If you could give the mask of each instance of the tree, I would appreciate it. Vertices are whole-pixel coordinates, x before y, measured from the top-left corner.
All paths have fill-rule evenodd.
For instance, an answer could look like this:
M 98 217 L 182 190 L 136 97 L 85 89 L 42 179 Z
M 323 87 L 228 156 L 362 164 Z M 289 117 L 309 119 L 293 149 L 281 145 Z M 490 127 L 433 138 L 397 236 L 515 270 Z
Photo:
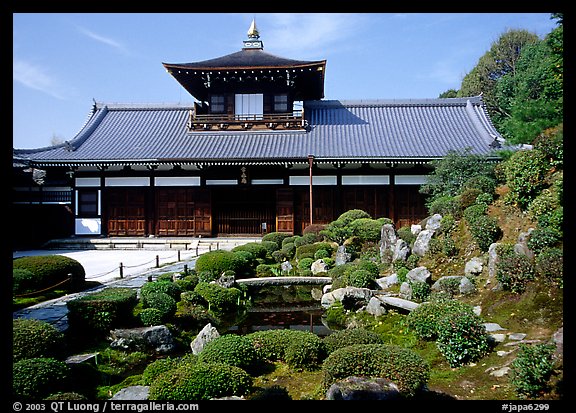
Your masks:
M 502 114 L 497 102 L 495 89 L 497 81 L 504 76 L 510 73 L 515 74 L 517 69 L 517 65 L 522 49 L 527 45 L 536 43 L 540 40 L 537 35 L 525 30 L 508 30 L 500 36 L 498 40 L 492 44 L 490 50 L 483 55 L 479 60 L 476 66 L 463 79 L 458 95 L 461 97 L 482 95 L 488 111 L 492 118 L 497 117 L 502 115 Z

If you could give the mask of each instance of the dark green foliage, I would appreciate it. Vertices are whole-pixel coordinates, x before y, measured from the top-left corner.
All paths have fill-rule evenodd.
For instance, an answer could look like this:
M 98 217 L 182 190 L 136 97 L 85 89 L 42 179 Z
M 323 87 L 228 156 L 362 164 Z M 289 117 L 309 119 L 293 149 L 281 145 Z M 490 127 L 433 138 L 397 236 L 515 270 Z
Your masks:
M 202 280 L 205 281 L 210 281 L 218 279 L 225 271 L 230 270 L 234 271 L 237 275 L 243 273 L 246 269 L 246 261 L 233 252 L 224 250 L 217 250 L 201 254 L 196 261 L 195 266 L 195 270 L 199 273 L 206 271 L 211 275 L 212 280 Z M 260 246 L 253 248 L 266 253 L 266 250 Z M 248 251 L 249 247 L 237 251 Z
M 427 300 L 431 292 L 431 288 L 429 284 L 425 282 L 417 281 L 415 282 L 410 282 L 410 286 L 412 290 L 412 296 L 415 301 L 419 302 L 423 302 Z
M 433 200 L 428 203 L 428 211 L 430 215 L 437 214 L 444 216 L 450 214 L 458 218 L 461 216 L 460 196 L 456 196 L 448 195 L 441 195 L 443 196 L 438 196 Z
M 361 328 L 352 328 L 348 329 L 334 331 L 323 339 L 328 353 L 329 354 L 340 348 L 355 344 L 383 344 L 382 340 L 378 334 L 372 331 Z
M 264 247 L 267 252 L 267 255 L 271 255 L 274 252 L 280 249 L 280 247 L 277 242 L 271 241 L 266 241 L 262 240 L 260 243 L 261 246 Z
M 37 284 L 37 278 L 30 270 L 21 268 L 13 268 L 12 277 L 12 286 L 13 294 L 16 295 L 30 293 L 40 290 Z
M 413 234 L 410 227 L 409 226 L 405 226 L 400 228 L 396 231 L 398 237 L 405 241 L 409 246 L 412 245 L 416 238 L 416 235 Z
M 288 233 L 278 232 L 270 232 L 272 233 L 265 234 L 262 238 L 262 242 L 267 241 L 275 242 L 278 246 L 277 250 L 278 249 L 282 248 L 283 242 L 286 238 L 292 237 L 292 235 Z
M 438 333 L 438 337 L 436 343 L 439 350 L 447 360 L 451 367 L 459 367 L 471 362 L 477 361 L 488 353 L 490 349 L 490 344 L 489 337 L 483 324 L 481 318 L 474 314 L 468 312 L 449 313 L 440 319 L 437 327 Z
M 541 151 L 533 149 L 528 151 L 524 150 L 515 152 L 506 163 L 505 171 L 507 184 L 510 190 L 508 194 L 508 202 L 518 205 L 522 210 L 526 210 L 534 198 L 539 195 L 540 191 L 545 187 L 544 179 L 547 173 L 549 166 L 547 159 Z
M 83 401 L 88 401 L 89 399 L 85 396 L 79 393 L 73 392 L 60 392 L 51 395 L 43 399 L 46 401 L 66 401 L 70 400 Z
M 181 287 L 177 284 L 171 281 L 157 281 L 153 282 L 147 282 L 143 284 L 140 290 L 141 296 L 144 297 L 150 293 L 164 293 L 170 296 L 176 301 L 180 301 L 180 295 L 182 291 Z
M 68 321 L 70 329 L 79 332 L 90 332 L 89 336 L 98 336 L 108 333 L 110 329 L 131 323 L 132 319 L 133 310 L 138 301 L 136 290 L 131 288 L 117 287 L 108 287 L 98 292 L 90 294 L 71 300 L 67 302 L 68 314 Z
M 225 364 L 200 363 L 178 367 L 161 374 L 150 386 L 149 395 L 149 400 L 208 400 L 221 397 L 234 395 L 241 396 L 246 395 L 252 391 L 253 381 L 250 375 L 241 368 Z
M 301 245 L 296 248 L 295 258 L 299 260 L 303 258 L 314 258 L 315 254 L 320 250 L 325 250 L 330 255 L 334 252 L 334 247 L 330 243 L 326 242 L 314 242 L 316 243 Z
M 32 358 L 28 359 L 23 359 L 14 363 L 12 371 L 12 379 L 13 397 L 20 399 L 41 399 L 54 393 L 65 391 L 68 382 L 69 370 L 66 364 L 62 361 L 57 360 L 53 358 Z
M 296 370 L 312 370 L 318 367 L 326 355 L 326 349 L 322 339 L 312 332 L 306 331 L 283 329 L 269 330 L 258 331 L 251 333 L 246 336 L 252 341 L 254 347 L 262 360 L 275 361 L 284 361 L 292 368 Z
M 145 308 L 139 313 L 139 317 L 141 321 L 144 326 L 150 326 L 161 325 L 167 318 L 165 319 L 163 311 L 159 309 L 150 307 L 152 308 Z
M 198 362 L 215 363 L 222 363 L 241 368 L 248 372 L 255 372 L 261 362 L 259 355 L 256 351 L 251 340 L 245 336 L 233 334 L 226 334 L 208 342 L 203 349 L 198 355 Z
M 444 317 L 456 314 L 469 314 L 474 315 L 473 310 L 471 305 L 452 299 L 441 299 L 437 300 L 432 300 L 421 304 L 407 315 L 406 322 L 408 327 L 422 340 L 435 340 L 439 334 L 438 328 L 440 322 Z
M 496 278 L 500 283 L 504 290 L 519 294 L 525 291 L 527 283 L 533 280 L 535 276 L 533 266 L 530 260 L 526 255 L 515 252 L 510 244 L 500 244 L 495 248 L 499 258 L 496 264 Z
M 373 288 L 375 285 L 375 278 L 371 272 L 367 270 L 361 269 L 356 269 L 348 274 L 348 285 L 351 286 L 361 288 Z
M 536 344 L 532 345 L 520 344 L 518 355 L 511 365 L 511 371 L 510 382 L 514 387 L 518 395 L 528 398 L 537 398 L 542 393 L 548 390 L 548 383 L 551 377 L 553 370 L 553 355 L 555 350 L 555 346 L 550 344 Z
M 488 251 L 490 245 L 499 239 L 502 235 L 502 231 L 496 218 L 486 215 L 487 205 L 482 203 L 480 204 L 475 204 L 465 209 L 463 214 L 472 235 L 479 248 L 484 252 Z
M 62 349 L 64 345 L 64 335 L 49 323 L 41 320 L 19 318 L 13 320 L 12 345 L 13 360 L 14 362 L 27 358 L 33 358 L 52 357 L 59 358 L 62 354 Z
M 353 209 L 345 212 L 340 215 L 337 219 L 344 223 L 344 225 L 348 225 L 350 224 L 355 220 L 363 218 L 371 219 L 372 217 L 366 212 L 362 210 L 358 209 Z
M 260 243 L 256 242 L 250 242 L 245 244 L 236 246 L 232 250 L 232 252 L 243 251 L 247 251 L 253 254 L 257 258 L 265 258 L 268 252 L 266 247 Z
M 378 377 L 385 378 L 397 384 L 401 393 L 407 397 L 413 396 L 425 387 L 429 379 L 430 367 L 418 354 L 409 349 L 397 346 L 381 344 L 354 344 L 336 350 L 327 357 L 322 365 L 323 377 L 323 386 L 327 388 L 336 381 L 351 376 Z
M 530 235 L 530 237 L 527 242 L 527 246 L 538 255 L 543 249 L 554 247 L 558 245 L 562 240 L 562 233 L 560 233 L 552 227 L 542 227 L 538 226 Z
M 381 237 L 381 231 L 383 224 L 381 220 L 379 220 L 368 218 L 358 218 L 351 222 L 348 226 L 352 231 L 352 235 L 359 237 L 362 242 L 373 242 L 377 243 Z
M 301 270 L 305 270 L 310 269 L 312 264 L 315 261 L 313 260 L 315 259 L 306 257 L 307 258 L 301 258 L 298 262 L 298 268 Z
M 535 270 L 537 275 L 544 277 L 555 283 L 561 288 L 563 288 L 563 250 L 559 248 L 548 248 L 543 250 L 536 256 L 535 263 Z
M 224 314 L 237 310 L 239 306 L 239 302 L 242 295 L 241 291 L 235 287 L 227 288 L 223 287 L 217 284 L 203 282 L 199 282 L 194 291 L 204 298 L 209 305 L 209 309 L 215 313 Z
M 271 385 L 273 386 L 263 388 L 256 390 L 253 394 L 249 396 L 248 400 L 293 400 L 289 394 L 286 388 L 278 385 Z
M 35 284 L 29 287 L 36 290 L 48 288 L 56 285 L 69 278 L 71 280 L 66 283 L 59 285 L 58 288 L 73 291 L 79 290 L 83 287 L 85 279 L 85 271 L 82 265 L 78 261 L 63 255 L 44 255 L 42 256 L 29 256 L 17 258 L 13 260 L 13 269 L 17 268 L 27 270 L 34 274 L 35 278 Z
M 164 322 L 170 319 L 176 312 L 177 308 L 177 304 L 176 300 L 169 295 L 165 293 L 161 292 L 150 292 L 142 296 L 142 303 L 144 309 L 151 308 L 155 308 L 161 312 L 161 320 Z

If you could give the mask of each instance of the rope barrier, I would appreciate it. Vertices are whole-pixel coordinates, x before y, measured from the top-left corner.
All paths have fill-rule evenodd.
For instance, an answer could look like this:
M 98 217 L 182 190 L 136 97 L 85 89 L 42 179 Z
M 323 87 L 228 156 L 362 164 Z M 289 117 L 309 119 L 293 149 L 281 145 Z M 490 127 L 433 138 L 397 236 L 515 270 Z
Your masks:
M 28 293 L 16 295 L 13 296 L 15 297 L 24 297 L 37 294 L 42 292 L 50 290 L 66 282 L 71 280 L 71 278 L 67 278 L 67 279 L 56 284 L 50 287 L 40 290 Z

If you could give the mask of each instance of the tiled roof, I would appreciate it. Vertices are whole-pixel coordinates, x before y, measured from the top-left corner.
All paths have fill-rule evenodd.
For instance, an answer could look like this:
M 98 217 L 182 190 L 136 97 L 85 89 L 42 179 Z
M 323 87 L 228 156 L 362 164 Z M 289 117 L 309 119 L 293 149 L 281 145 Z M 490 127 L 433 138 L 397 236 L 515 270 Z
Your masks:
M 49 148 L 14 150 L 15 158 L 32 161 L 38 164 L 89 164 L 93 163 L 176 162 L 276 162 L 304 160 L 311 154 L 318 161 L 385 161 L 428 160 L 443 157 L 450 151 L 470 148 L 472 154 L 487 155 L 491 152 L 490 144 L 500 136 L 491 123 L 480 97 L 436 99 L 343 101 L 337 100 L 308 101 L 304 103 L 304 113 L 309 125 L 309 130 L 285 131 L 224 131 L 188 132 L 186 125 L 191 107 L 175 105 L 135 105 L 99 104 L 80 132 L 70 142 Z

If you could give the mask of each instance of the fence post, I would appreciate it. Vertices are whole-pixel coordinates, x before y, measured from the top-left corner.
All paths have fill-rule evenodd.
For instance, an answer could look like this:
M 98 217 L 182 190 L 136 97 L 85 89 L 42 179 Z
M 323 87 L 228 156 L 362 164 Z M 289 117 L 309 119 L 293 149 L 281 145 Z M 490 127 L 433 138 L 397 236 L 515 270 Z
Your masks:
M 123 266 L 122 262 L 120 262 L 119 269 L 120 274 L 120 278 L 123 278 Z
M 159 268 L 160 264 L 159 266 L 159 255 L 156 255 L 156 268 Z
M 179 261 L 181 260 L 181 254 L 179 249 L 177 252 L 178 259 L 177 257 L 178 262 Z
M 184 264 L 184 276 L 188 276 L 188 265 L 186 264 Z

